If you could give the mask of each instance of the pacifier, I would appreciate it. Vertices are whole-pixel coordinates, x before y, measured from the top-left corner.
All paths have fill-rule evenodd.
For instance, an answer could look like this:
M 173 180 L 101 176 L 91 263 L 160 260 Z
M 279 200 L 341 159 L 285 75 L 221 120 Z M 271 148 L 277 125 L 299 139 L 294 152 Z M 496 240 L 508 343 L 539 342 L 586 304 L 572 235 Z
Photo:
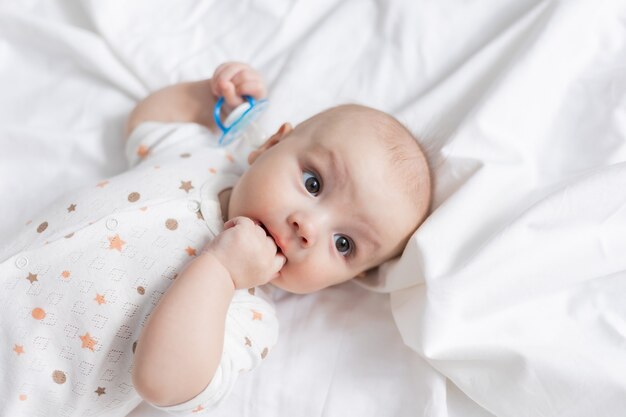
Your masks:
M 266 108 L 268 104 L 268 99 L 255 100 L 252 96 L 244 95 L 243 97 L 245 101 L 230 112 L 230 113 L 222 123 L 221 116 L 221 109 L 224 103 L 224 97 L 219 98 L 215 105 L 213 114 L 216 124 L 222 132 L 222 134 L 218 141 L 218 146 L 226 146 L 239 137 L 245 130 Z

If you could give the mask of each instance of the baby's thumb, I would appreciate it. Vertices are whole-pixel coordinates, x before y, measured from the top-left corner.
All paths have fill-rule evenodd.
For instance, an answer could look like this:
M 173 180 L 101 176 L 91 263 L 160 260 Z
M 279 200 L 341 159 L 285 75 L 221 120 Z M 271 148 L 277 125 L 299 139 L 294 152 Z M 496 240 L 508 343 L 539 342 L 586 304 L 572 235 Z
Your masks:
M 222 90 L 224 98 L 227 104 L 233 109 L 244 102 L 242 99 L 237 93 L 236 88 L 232 82 L 229 82 L 223 86 Z
M 272 272 L 273 270 L 275 277 L 285 264 L 286 260 L 285 256 L 279 253 L 277 253 L 274 258 L 273 263 L 273 267 Z

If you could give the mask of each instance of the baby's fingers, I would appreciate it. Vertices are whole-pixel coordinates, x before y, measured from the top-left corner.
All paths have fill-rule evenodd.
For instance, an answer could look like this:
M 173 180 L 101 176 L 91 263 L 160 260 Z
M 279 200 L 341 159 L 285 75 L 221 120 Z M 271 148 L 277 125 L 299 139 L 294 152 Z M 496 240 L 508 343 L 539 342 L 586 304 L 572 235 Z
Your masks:
M 242 70 L 233 77 L 232 82 L 234 84 L 236 92 L 239 96 L 249 95 L 257 99 L 263 99 L 266 95 L 266 91 L 265 84 L 260 75 L 256 72 L 250 69 Z
M 281 269 L 282 269 L 286 262 L 286 260 L 285 256 L 280 253 L 277 253 L 273 259 L 272 268 L 269 275 L 270 275 L 270 280 L 275 279 L 278 275 Z
M 228 104 L 231 106 L 237 106 L 243 102 L 236 92 L 235 84 L 234 80 L 237 74 L 241 72 L 248 72 L 252 71 L 246 64 L 235 62 L 229 62 L 219 66 L 216 70 L 212 78 L 211 86 L 211 90 L 214 96 L 218 97 L 223 96 Z
M 252 225 L 256 224 L 249 218 L 244 216 L 238 216 L 230 219 L 226 222 L 224 224 L 224 230 L 230 229 L 231 228 L 237 225 Z
M 243 99 L 237 91 L 235 86 L 231 81 L 227 81 L 222 83 L 220 87 L 221 92 L 221 96 L 223 96 L 226 102 L 229 106 L 233 108 L 243 103 Z
M 280 271 L 285 264 L 286 262 L 286 257 L 280 253 L 275 254 L 274 263 L 275 270 L 276 272 Z

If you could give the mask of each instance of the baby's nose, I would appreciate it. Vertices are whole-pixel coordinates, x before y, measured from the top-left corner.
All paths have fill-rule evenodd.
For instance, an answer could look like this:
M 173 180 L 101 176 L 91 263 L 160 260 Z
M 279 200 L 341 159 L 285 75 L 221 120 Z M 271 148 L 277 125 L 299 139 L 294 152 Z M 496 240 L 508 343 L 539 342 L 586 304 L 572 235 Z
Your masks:
M 311 219 L 306 216 L 302 215 L 292 215 L 289 220 L 290 225 L 298 238 L 302 247 L 310 247 L 315 244 L 317 237 L 317 229 L 314 223 Z

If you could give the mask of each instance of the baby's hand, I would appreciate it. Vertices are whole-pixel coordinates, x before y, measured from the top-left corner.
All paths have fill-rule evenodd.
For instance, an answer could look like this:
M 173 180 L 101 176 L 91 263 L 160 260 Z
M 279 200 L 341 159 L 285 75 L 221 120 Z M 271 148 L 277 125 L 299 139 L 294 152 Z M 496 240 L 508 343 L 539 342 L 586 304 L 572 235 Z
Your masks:
M 249 66 L 245 64 L 236 62 L 227 62 L 218 67 L 210 81 L 211 92 L 216 97 L 224 97 L 227 104 L 233 108 L 243 103 L 242 95 L 250 95 L 256 99 L 260 99 L 266 97 L 266 89 L 265 84 L 260 74 Z
M 249 288 L 264 284 L 276 277 L 285 262 L 285 257 L 277 252 L 277 248 L 272 238 L 266 235 L 264 229 L 247 217 L 235 217 L 224 224 L 225 230 L 205 246 L 203 251 L 212 254 L 229 272 L 234 285 L 236 289 Z

